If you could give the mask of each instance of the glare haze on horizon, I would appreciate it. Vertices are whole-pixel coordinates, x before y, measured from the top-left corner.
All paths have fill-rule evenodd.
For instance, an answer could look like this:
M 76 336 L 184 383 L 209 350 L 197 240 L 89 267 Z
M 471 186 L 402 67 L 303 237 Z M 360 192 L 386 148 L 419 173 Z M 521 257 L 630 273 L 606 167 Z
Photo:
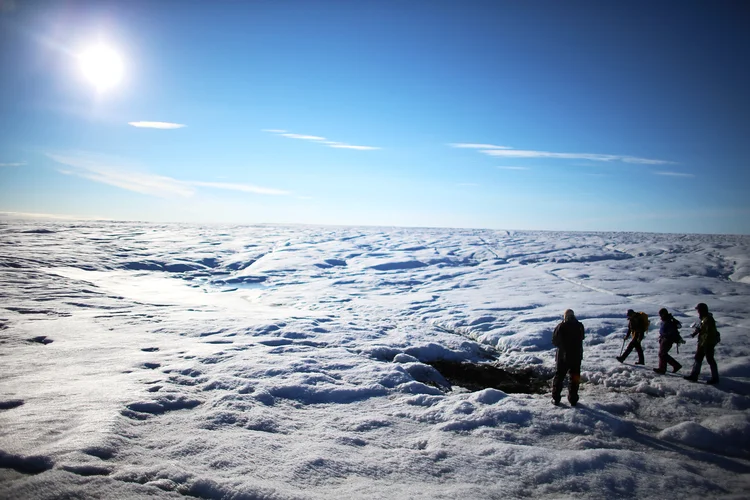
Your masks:
M 659 4 L 639 1 L 622 4 L 543 1 L 532 6 L 507 2 L 436 2 L 220 2 L 211 4 L 71 2 L 64 5 L 17 2 L 0 13 L 0 212 L 62 214 L 85 218 L 212 223 L 267 223 L 750 234 L 750 174 L 746 141 L 750 134 L 750 70 L 749 8 L 738 2 Z

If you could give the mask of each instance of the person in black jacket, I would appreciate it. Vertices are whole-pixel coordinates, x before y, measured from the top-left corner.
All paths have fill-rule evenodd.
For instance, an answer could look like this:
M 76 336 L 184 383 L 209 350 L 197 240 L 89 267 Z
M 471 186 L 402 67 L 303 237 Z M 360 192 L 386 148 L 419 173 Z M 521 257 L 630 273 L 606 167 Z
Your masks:
M 691 336 L 694 337 L 698 336 L 698 345 L 694 359 L 695 361 L 691 373 L 683 378 L 697 383 L 701 368 L 702 363 L 704 356 L 709 365 L 711 373 L 711 378 L 705 383 L 710 384 L 719 384 L 719 375 L 716 361 L 714 355 L 716 345 L 720 342 L 720 334 L 717 329 L 715 319 L 709 311 L 706 303 L 699 303 L 695 308 L 698 312 L 700 320 Z
M 644 365 L 644 355 L 641 343 L 648 328 L 648 323 L 642 318 L 643 314 L 637 313 L 633 310 L 629 309 L 626 314 L 628 321 L 628 330 L 624 338 L 632 337 L 624 353 L 615 358 L 622 364 L 634 348 L 638 356 L 638 361 L 634 363 L 637 365 Z
M 679 331 L 681 324 L 666 308 L 659 309 L 659 314 L 661 321 L 659 341 L 659 354 L 658 352 L 659 366 L 653 370 L 659 374 L 665 374 L 667 365 L 671 365 L 674 374 L 681 369 L 682 365 L 668 354 L 673 345 L 682 340 Z
M 566 376 L 570 372 L 570 380 L 568 392 L 568 401 L 574 407 L 579 399 L 578 393 L 580 381 L 581 364 L 583 356 L 584 325 L 576 319 L 573 310 L 569 309 L 564 312 L 563 321 L 555 328 L 551 342 L 557 347 L 556 358 L 556 373 L 554 377 L 552 394 L 553 404 L 558 405 L 560 401 L 563 383 Z

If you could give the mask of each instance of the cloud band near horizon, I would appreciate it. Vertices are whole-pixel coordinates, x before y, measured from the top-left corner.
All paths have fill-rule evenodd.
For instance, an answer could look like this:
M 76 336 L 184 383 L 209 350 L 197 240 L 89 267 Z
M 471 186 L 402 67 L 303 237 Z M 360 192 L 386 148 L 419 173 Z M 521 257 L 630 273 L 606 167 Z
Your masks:
M 166 198 L 174 196 L 186 198 L 193 196 L 197 187 L 230 190 L 265 195 L 284 196 L 293 194 L 289 191 L 239 183 L 192 181 L 185 181 L 147 172 L 123 165 L 121 161 L 103 158 L 99 156 L 85 153 L 70 153 L 66 154 L 46 153 L 51 160 L 70 168 L 57 170 L 62 174 L 76 176 L 97 182 L 144 194 Z

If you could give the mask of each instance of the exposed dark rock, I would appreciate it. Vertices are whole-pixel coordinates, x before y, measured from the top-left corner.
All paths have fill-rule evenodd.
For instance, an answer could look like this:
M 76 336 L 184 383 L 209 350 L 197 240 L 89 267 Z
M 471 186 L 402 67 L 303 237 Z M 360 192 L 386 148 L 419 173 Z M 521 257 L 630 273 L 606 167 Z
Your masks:
M 444 360 L 440 360 L 427 363 L 435 368 L 453 385 L 462 387 L 470 391 L 477 391 L 489 388 L 497 389 L 507 393 L 543 394 L 549 391 L 549 383 L 548 379 L 529 370 L 517 372 L 508 371 L 489 363 L 480 363 L 460 362 Z

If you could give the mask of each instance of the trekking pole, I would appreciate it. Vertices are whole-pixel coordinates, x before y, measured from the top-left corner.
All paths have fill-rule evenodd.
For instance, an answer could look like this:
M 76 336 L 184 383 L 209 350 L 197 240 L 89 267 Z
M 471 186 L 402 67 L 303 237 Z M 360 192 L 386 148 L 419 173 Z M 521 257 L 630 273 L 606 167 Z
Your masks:
M 627 333 L 623 340 L 623 343 L 621 347 L 620 356 L 622 356 L 623 351 L 625 347 L 626 341 L 627 343 L 628 338 Z

